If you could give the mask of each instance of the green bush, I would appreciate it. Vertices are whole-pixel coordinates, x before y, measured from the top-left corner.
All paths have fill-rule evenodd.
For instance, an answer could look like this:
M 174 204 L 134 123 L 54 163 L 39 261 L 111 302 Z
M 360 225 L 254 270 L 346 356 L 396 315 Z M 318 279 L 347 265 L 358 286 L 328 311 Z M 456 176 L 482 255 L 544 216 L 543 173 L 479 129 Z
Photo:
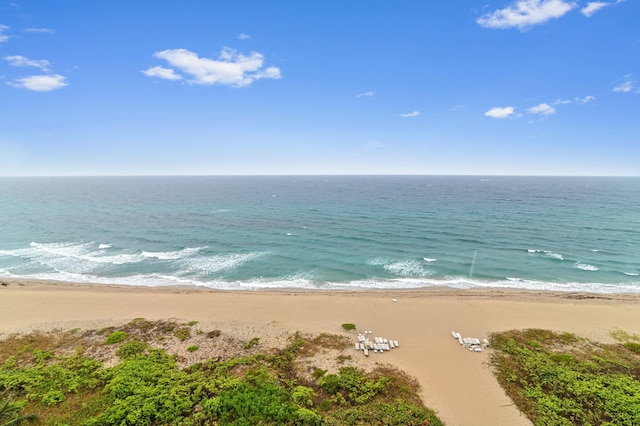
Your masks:
M 407 404 L 401 400 L 390 403 L 378 402 L 355 407 L 335 410 L 327 415 L 324 420 L 324 425 L 329 426 L 358 426 L 362 425 L 381 426 L 395 426 L 418 425 L 441 426 L 445 425 L 437 417 L 433 411 Z
M 41 399 L 42 403 L 46 406 L 51 406 L 59 403 L 65 400 L 65 396 L 64 395 L 61 391 L 57 390 L 51 390 L 44 394 Z
M 548 331 L 532 330 L 502 332 L 491 336 L 491 345 L 495 349 L 490 360 L 499 382 L 518 407 L 534 424 L 629 425 L 640 424 L 640 381 L 636 373 L 640 370 L 640 360 L 627 345 L 606 345 Z M 535 338 L 537 344 L 531 345 L 534 335 L 544 338 Z
M 352 323 L 345 323 L 341 325 L 344 330 L 351 331 L 356 329 L 356 325 Z
M 114 331 L 107 337 L 106 342 L 108 344 L 116 344 L 121 342 L 125 340 L 127 336 L 127 333 L 123 331 Z
M 221 331 L 219 330 L 213 330 L 211 331 L 210 331 L 205 335 L 209 338 L 215 338 L 220 336 L 221 335 Z
M 294 421 L 297 408 L 288 401 L 288 393 L 286 389 L 279 385 L 264 372 L 260 371 L 232 388 L 222 392 L 219 397 L 208 403 L 206 407 L 207 413 L 213 420 L 217 420 L 222 424 L 240 424 L 244 425 L 261 424 L 290 424 Z
M 320 379 L 319 383 L 321 388 L 330 395 L 336 395 L 339 393 L 346 398 L 349 403 L 354 404 L 364 404 L 385 390 L 387 378 L 372 379 L 368 377 L 360 370 L 354 367 L 341 367 L 338 374 L 332 374 L 326 375 Z
M 189 329 L 185 327 L 184 327 L 176 329 L 173 334 L 177 338 L 181 341 L 183 341 L 191 337 L 191 333 Z
M 640 354 L 640 344 L 638 343 L 632 342 L 628 342 L 624 344 L 624 347 L 630 351 L 637 354 Z
M 250 340 L 244 345 L 244 349 L 249 349 L 259 344 L 260 339 L 259 337 L 255 337 Z
M 116 352 L 116 355 L 120 358 L 124 360 L 133 357 L 138 356 L 143 354 L 147 347 L 146 343 L 137 340 L 133 340 L 123 344 Z
M 291 397 L 294 403 L 302 407 L 309 407 L 313 406 L 316 396 L 317 396 L 313 389 L 303 386 L 296 386 L 293 390 Z
M 189 346 L 187 349 L 188 352 L 194 352 L 198 350 L 199 348 L 199 346 L 195 345 L 191 345 L 193 346 Z

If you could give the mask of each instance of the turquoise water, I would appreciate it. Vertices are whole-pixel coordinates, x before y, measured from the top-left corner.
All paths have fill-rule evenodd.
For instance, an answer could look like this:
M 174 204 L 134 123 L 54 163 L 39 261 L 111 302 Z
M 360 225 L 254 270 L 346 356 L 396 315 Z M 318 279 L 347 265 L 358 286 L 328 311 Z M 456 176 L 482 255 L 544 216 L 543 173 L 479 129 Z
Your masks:
M 605 292 L 640 292 L 640 178 L 464 177 L 289 177 L 184 177 L 0 178 L 0 276 L 148 286 L 199 286 L 226 289 L 298 288 L 321 289 L 412 288 L 439 286 L 462 288 L 492 287 Z

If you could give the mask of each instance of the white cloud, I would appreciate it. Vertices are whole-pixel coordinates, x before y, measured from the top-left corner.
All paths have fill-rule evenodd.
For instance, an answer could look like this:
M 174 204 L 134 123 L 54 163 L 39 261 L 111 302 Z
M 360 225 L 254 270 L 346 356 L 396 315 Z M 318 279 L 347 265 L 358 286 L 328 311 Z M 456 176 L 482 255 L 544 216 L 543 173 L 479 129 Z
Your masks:
M 581 13 L 587 17 L 590 17 L 595 13 L 603 8 L 611 5 L 611 3 L 604 2 L 598 1 L 594 1 L 596 2 L 590 2 L 586 4 L 588 5 L 581 9 Z
M 588 2 L 586 6 L 581 9 L 581 13 L 587 17 L 590 17 L 597 12 L 602 9 L 606 7 L 616 5 L 627 0 L 618 0 L 614 2 L 606 2 L 598 1 Z
M 561 17 L 571 10 L 576 7 L 576 3 L 562 0 L 520 0 L 506 8 L 497 10 L 491 13 L 487 13 L 476 20 L 477 23 L 483 27 L 496 29 L 515 28 L 522 29 L 547 22 L 547 21 Z
M 36 75 L 14 80 L 13 82 L 9 82 L 8 84 L 14 87 L 23 88 L 34 91 L 46 92 L 64 87 L 68 85 L 65 81 L 66 78 L 61 75 L 55 74 L 53 75 Z
M 556 101 L 552 102 L 552 105 L 562 105 L 576 103 L 581 104 L 585 104 L 592 101 L 596 100 L 595 96 L 588 95 L 582 98 L 578 97 L 576 97 L 572 99 L 557 99 Z
M 29 28 L 25 29 L 25 32 L 32 33 L 42 33 L 55 34 L 55 30 L 47 28 Z
M 364 92 L 357 95 L 356 98 L 367 97 L 372 97 L 374 96 L 374 92 L 370 91 L 366 92 Z
M 280 69 L 272 66 L 263 69 L 264 56 L 257 52 L 252 52 L 246 56 L 230 48 L 224 48 L 221 52 L 218 59 L 202 58 L 195 53 L 185 49 L 170 49 L 154 53 L 155 57 L 166 60 L 172 66 L 182 72 L 191 76 L 189 83 L 207 85 L 219 84 L 240 87 L 250 86 L 254 81 L 265 78 L 272 79 L 281 79 Z M 149 76 L 165 78 L 157 74 L 169 75 L 167 71 L 157 72 L 150 68 L 142 72 Z M 161 67 L 162 71 L 170 69 Z
M 596 100 L 596 97 L 594 96 L 589 95 L 582 98 L 580 98 L 576 97 L 575 100 L 577 102 L 583 104 Z
M 414 111 L 410 113 L 408 113 L 400 114 L 400 117 L 407 118 L 412 117 L 416 117 L 420 115 L 420 112 L 418 111 Z
M 9 62 L 10 66 L 24 66 L 35 67 L 40 69 L 45 72 L 48 72 L 49 61 L 45 60 L 32 60 L 20 55 L 16 55 L 12 56 L 5 56 L 4 59 Z
M 149 77 L 156 77 L 169 80 L 178 80 L 182 79 L 182 75 L 176 74 L 174 70 L 169 68 L 165 68 L 160 66 L 156 66 L 142 71 L 142 73 Z
M 4 32 L 8 30 L 11 27 L 4 25 L 0 24 L 0 43 L 7 41 L 10 37 L 10 36 L 5 35 Z
M 240 40 L 245 40 L 251 38 L 251 36 L 243 33 L 241 33 L 236 37 Z
M 484 115 L 488 117 L 501 119 L 502 118 L 509 118 L 513 116 L 515 111 L 513 107 L 509 106 L 507 107 L 494 107 L 487 111 Z
M 555 114 L 556 112 L 555 108 L 546 103 L 542 103 L 538 105 L 528 109 L 528 112 L 532 114 L 549 115 Z
M 631 75 L 631 74 L 624 76 L 623 81 L 623 82 L 614 87 L 613 90 L 615 92 L 627 93 L 633 91 L 635 87 L 635 81 L 632 80 Z

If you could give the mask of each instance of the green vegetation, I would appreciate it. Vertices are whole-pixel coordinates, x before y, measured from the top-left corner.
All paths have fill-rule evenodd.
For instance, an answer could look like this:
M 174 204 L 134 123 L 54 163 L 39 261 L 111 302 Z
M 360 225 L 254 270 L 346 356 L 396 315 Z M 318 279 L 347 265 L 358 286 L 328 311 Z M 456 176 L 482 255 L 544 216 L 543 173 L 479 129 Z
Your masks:
M 341 325 L 344 330 L 351 331 L 356 329 L 356 325 L 352 323 L 345 323 Z
M 21 414 L 21 408 L 19 404 L 13 403 L 8 400 L 4 400 L 0 397 L 0 426 L 15 426 L 24 424 L 32 422 L 36 422 L 39 420 L 36 415 L 30 414 Z
M 143 342 L 137 340 L 133 340 L 123 344 L 116 352 L 117 356 L 122 359 L 127 359 L 133 357 L 142 355 L 147 348 L 147 344 Z
M 125 340 L 127 336 L 127 333 L 123 331 L 117 331 L 110 333 L 107 338 L 106 341 L 107 344 L 116 344 L 121 342 Z
M 531 329 L 493 334 L 490 340 L 495 351 L 492 355 L 491 362 L 500 383 L 519 409 L 536 425 L 640 425 L 640 357 L 637 343 L 629 342 L 612 345 L 601 344 L 566 333 L 560 334 L 545 330 Z M 617 335 L 625 336 L 624 332 Z
M 194 352 L 198 350 L 199 348 L 199 346 L 197 345 L 192 345 L 187 348 L 188 353 L 189 352 Z
M 323 352 L 329 344 L 336 348 L 351 347 L 343 336 L 322 335 L 314 337 L 293 336 L 285 348 L 247 356 L 210 359 L 182 368 L 178 367 L 179 356 L 170 354 L 156 346 L 167 333 L 182 330 L 171 323 L 136 319 L 119 330 L 113 327 L 97 332 L 66 333 L 62 331 L 8 337 L 0 341 L 0 394 L 12 399 L 14 417 L 22 411 L 36 414 L 43 425 L 57 426 L 68 424 L 88 426 L 133 424 L 140 425 L 252 425 L 442 425 L 434 413 L 422 405 L 417 381 L 396 370 L 380 367 L 368 374 L 354 367 L 344 366 L 332 373 L 317 368 L 313 374 L 305 358 Z M 260 339 L 254 338 L 247 343 L 237 340 L 237 353 L 242 353 L 245 346 L 256 347 Z M 125 334 L 119 347 L 111 347 L 109 336 Z M 182 350 L 195 351 L 199 346 L 185 344 Z M 103 363 L 105 351 L 112 354 L 109 362 Z
M 173 332 L 173 335 L 181 341 L 183 341 L 191 337 L 191 333 L 189 329 L 185 327 L 181 328 L 179 328 Z
M 219 330 L 213 330 L 208 332 L 207 332 L 206 336 L 209 338 L 215 338 L 220 336 L 221 335 L 221 331 Z
M 258 345 L 259 343 L 260 338 L 258 337 L 254 337 L 245 344 L 243 348 L 245 349 L 249 349 L 253 347 Z

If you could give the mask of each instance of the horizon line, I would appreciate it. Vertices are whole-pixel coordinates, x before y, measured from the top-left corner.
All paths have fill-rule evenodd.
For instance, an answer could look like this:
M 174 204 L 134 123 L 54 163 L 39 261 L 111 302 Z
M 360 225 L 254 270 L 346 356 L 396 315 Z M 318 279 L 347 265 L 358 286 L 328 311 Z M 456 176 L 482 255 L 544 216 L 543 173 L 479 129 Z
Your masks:
M 565 175 L 551 174 L 417 174 L 410 173 L 402 174 L 388 174 L 384 173 L 380 174 L 371 173 L 355 174 L 342 173 L 316 174 L 288 174 L 285 173 L 281 174 L 120 174 L 86 175 L 82 174 L 74 175 L 0 175 L 0 178 L 91 178 L 122 177 L 554 177 L 559 178 L 582 177 L 623 178 L 633 178 L 640 177 L 640 175 L 609 175 L 601 174 L 597 175 L 581 174 L 569 174 Z

